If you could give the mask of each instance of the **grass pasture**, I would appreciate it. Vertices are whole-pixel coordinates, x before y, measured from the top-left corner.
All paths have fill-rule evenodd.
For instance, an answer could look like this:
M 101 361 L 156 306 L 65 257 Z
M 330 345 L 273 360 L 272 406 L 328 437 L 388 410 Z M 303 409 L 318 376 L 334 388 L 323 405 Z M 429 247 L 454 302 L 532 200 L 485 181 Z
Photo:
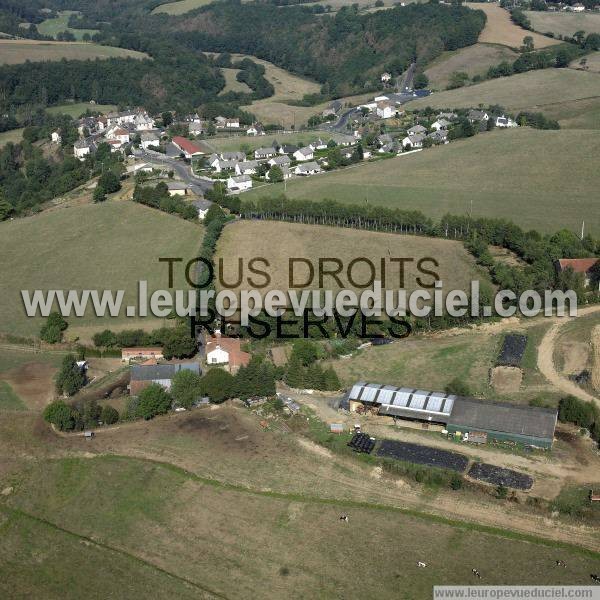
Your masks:
M 333 277 L 325 276 L 321 287 L 318 280 L 318 261 L 322 258 L 333 257 L 343 261 L 343 270 L 339 277 L 343 288 L 361 291 L 360 282 L 369 281 L 369 269 L 364 262 L 356 265 L 349 271 L 349 263 L 354 259 L 366 257 L 375 265 L 375 278 L 382 281 L 380 264 L 382 260 L 386 261 L 386 288 L 397 289 L 404 286 L 409 292 L 419 287 L 417 280 L 419 276 L 426 285 L 432 282 L 432 278 L 417 271 L 416 264 L 421 258 L 431 257 L 439 261 L 439 267 L 428 266 L 439 273 L 446 290 L 455 289 L 468 290 L 472 278 L 480 278 L 488 282 L 487 274 L 479 270 L 461 243 L 442 239 L 371 232 L 349 229 L 279 222 L 259 221 L 243 221 L 226 227 L 218 244 L 217 255 L 223 262 L 224 281 L 233 282 L 238 272 L 237 266 L 238 256 L 246 261 L 254 257 L 262 257 L 268 260 L 270 265 L 266 269 L 271 276 L 271 282 L 261 290 L 265 292 L 271 289 L 288 290 L 291 274 L 289 259 L 294 258 L 309 259 L 315 268 L 313 281 L 301 289 L 330 289 L 335 291 L 341 289 Z M 293 268 L 294 281 L 298 283 L 310 277 L 308 267 L 297 262 Z M 414 260 L 405 267 L 402 281 L 399 265 L 390 262 L 389 257 L 407 257 Z M 236 289 L 245 289 L 247 285 L 243 284 Z
M 600 50 L 589 54 L 584 57 L 586 62 L 586 69 L 596 73 L 600 73 Z M 575 69 L 581 68 L 580 63 L 581 59 L 577 59 L 568 66 Z
M 151 14 L 159 14 L 161 13 L 173 16 L 185 14 L 185 13 L 209 4 L 214 0 L 178 0 L 180 1 L 169 2 L 159 5 L 152 10 Z
M 600 137 L 593 131 L 542 131 L 524 128 L 507 131 L 496 131 L 421 152 L 311 177 L 291 179 L 287 184 L 288 197 L 314 200 L 327 198 L 346 203 L 369 203 L 398 208 L 423 211 L 427 215 L 438 218 L 447 212 L 466 215 L 472 207 L 473 216 L 499 217 L 517 221 L 523 228 L 549 232 L 566 227 L 578 232 L 584 218 L 588 229 L 594 236 L 600 232 L 600 214 L 594 209 L 596 193 L 596 169 L 595 158 L 600 150 Z M 250 198 L 283 193 L 283 184 L 276 184 L 255 189 L 243 196 Z M 570 161 L 555 161 L 555 151 L 558 147 Z M 568 198 L 569 211 L 564 210 Z
M 3 524 L 3 549 L 0 553 L 0 589 L 13 596 L 34 593 L 47 597 L 55 588 L 63 598 L 95 597 L 95 581 L 109 580 L 98 595 L 104 597 L 114 588 L 119 596 L 126 590 L 129 597 L 142 597 L 152 585 L 152 597 L 237 598 L 371 597 L 412 599 L 429 597 L 433 584 L 471 584 L 471 566 L 476 564 L 490 585 L 511 582 L 534 584 L 586 584 L 598 557 L 567 548 L 560 550 L 570 569 L 555 569 L 556 549 L 534 542 L 508 538 L 467 525 L 459 527 L 395 510 L 361 505 L 347 507 L 344 503 L 288 496 L 275 497 L 266 492 L 256 494 L 207 483 L 183 471 L 153 462 L 108 457 L 44 460 L 34 464 L 22 475 L 15 492 L 5 499 L 0 513 Z M 341 569 L 351 546 L 357 563 L 350 569 Z M 101 571 L 89 574 L 90 564 L 112 570 L 104 578 Z M 339 521 L 340 512 L 350 512 L 350 527 Z M 389 568 L 381 570 L 381 552 L 390 560 Z M 416 560 L 427 560 L 428 569 L 418 569 Z
M 22 304 L 20 290 L 74 289 L 125 290 L 124 304 L 135 303 L 138 280 L 147 279 L 149 291 L 167 288 L 167 270 L 157 261 L 160 256 L 192 258 L 201 243 L 202 230 L 199 226 L 149 208 L 129 202 L 109 202 L 101 205 L 83 205 L 71 208 L 60 208 L 33 216 L 0 224 L 0 253 L 3 258 L 3 271 L 11 275 L 0 281 L 0 331 L 22 335 L 37 335 L 43 318 L 27 318 Z M 139 325 L 139 320 L 125 317 L 123 306 L 120 317 L 99 319 L 93 315 L 89 306 L 85 317 L 68 319 L 72 327 L 95 326 L 110 327 L 115 324 Z M 176 286 L 183 286 L 183 269 L 176 276 Z
M 10 142 L 14 143 L 18 143 L 22 140 L 23 132 L 23 128 L 18 128 L 20 129 L 15 129 L 6 131 L 0 133 L 0 148 Z
M 475 2 L 466 4 L 469 8 L 481 10 L 486 13 L 487 19 L 486 24 L 479 38 L 480 43 L 500 44 L 514 48 L 519 48 L 523 43 L 523 38 L 528 35 L 534 38 L 534 47 L 539 49 L 559 43 L 559 41 L 524 29 L 512 22 L 509 12 L 495 3 Z
M 434 108 L 454 108 L 499 105 L 511 111 L 530 110 L 545 112 L 554 105 L 560 103 L 575 102 L 586 98 L 600 97 L 600 78 L 594 73 L 566 69 L 546 69 L 519 74 L 504 78 L 493 79 L 474 85 L 437 93 L 425 98 L 414 100 L 407 105 L 409 109 L 430 106 Z
M 490 67 L 495 66 L 504 61 L 512 62 L 518 57 L 517 53 L 503 45 L 483 43 L 479 43 L 454 51 L 446 51 L 429 65 L 425 73 L 428 77 L 432 88 L 439 90 L 446 89 L 453 72 L 465 72 L 471 77 L 485 74 Z
M 550 32 L 557 36 L 559 35 L 568 37 L 572 37 L 575 32 L 579 31 L 583 31 L 587 34 L 594 33 L 600 33 L 600 14 L 595 12 L 587 11 L 583 13 L 538 11 L 525 11 L 526 16 L 528 17 L 534 30 L 541 33 L 546 33 Z
M 77 118 L 88 110 L 105 114 L 115 111 L 118 107 L 115 105 L 107 105 L 92 103 L 87 103 L 83 102 L 81 103 L 76 103 L 66 104 L 50 107 L 45 110 L 51 114 L 66 114 L 74 118 Z
M 59 16 L 49 19 L 47 19 L 38 25 L 38 31 L 43 35 L 55 37 L 59 32 L 70 31 L 75 36 L 77 40 L 81 40 L 84 34 L 88 33 L 91 36 L 95 34 L 99 30 L 89 29 L 77 29 L 68 27 L 68 22 L 71 14 L 78 14 L 78 11 L 66 11 L 59 11 Z
M 78 60 L 120 58 L 134 58 L 139 59 L 150 58 L 144 53 L 115 47 L 83 42 L 52 42 L 36 40 L 0 40 L 0 64 L 20 64 L 28 60 L 32 62 L 57 61 L 64 59 L 69 60 Z
M 222 72 L 226 82 L 224 89 L 220 92 L 221 94 L 229 92 L 246 93 L 251 93 L 252 91 L 250 87 L 246 83 L 238 81 L 236 77 L 240 70 L 238 69 L 222 68 L 221 71 Z

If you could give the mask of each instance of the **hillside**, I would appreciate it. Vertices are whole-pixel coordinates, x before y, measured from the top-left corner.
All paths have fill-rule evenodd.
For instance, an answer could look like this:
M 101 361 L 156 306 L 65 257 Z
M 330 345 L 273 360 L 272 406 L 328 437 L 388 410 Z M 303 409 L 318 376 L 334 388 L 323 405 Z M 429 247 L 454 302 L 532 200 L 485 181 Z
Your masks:
M 192 257 L 200 246 L 202 231 L 199 227 L 176 217 L 129 202 L 110 202 L 98 205 L 87 205 L 45 212 L 32 217 L 0 223 L 0 253 L 3 258 L 3 267 L 12 277 L 0 280 L 0 331 L 23 335 L 37 335 L 43 319 L 26 317 L 19 290 L 75 289 L 126 290 L 124 302 L 132 303 L 136 300 L 137 280 L 148 279 L 148 290 L 163 289 L 168 285 L 166 269 L 158 263 L 158 256 Z M 135 320 L 126 318 L 124 314 L 117 318 L 98 320 L 89 310 L 85 317 L 71 319 L 70 336 L 75 328 L 94 326 L 103 328 L 118 324 L 135 324 Z M 177 283 L 183 285 L 183 275 L 181 271 Z
M 588 11 L 583 13 L 535 11 L 525 11 L 526 16 L 528 17 L 534 30 L 545 33 L 550 32 L 557 36 L 559 35 L 571 37 L 578 31 L 583 31 L 587 34 L 594 33 L 600 33 L 600 14 Z
M 180 17 L 174 17 L 169 20 L 169 28 L 177 33 L 181 41 L 201 50 L 237 52 L 256 55 L 292 72 L 310 77 L 327 87 L 327 92 L 345 96 L 378 85 L 382 70 L 390 70 L 398 75 L 415 59 L 425 64 L 445 50 L 452 50 L 475 43 L 484 25 L 484 14 L 480 11 L 457 6 L 450 7 L 431 3 L 410 5 L 372 13 L 360 13 L 359 8 L 348 7 L 336 13 L 333 17 L 316 15 L 302 7 L 291 6 L 281 10 L 262 3 L 241 4 L 230 2 L 217 2 Z M 426 41 L 419 32 L 426 28 L 427 33 Z
M 512 22 L 509 12 L 495 3 L 473 3 L 465 4 L 473 9 L 481 10 L 485 12 L 487 19 L 485 27 L 479 38 L 479 42 L 483 43 L 502 44 L 514 48 L 518 48 L 522 45 L 524 36 L 532 36 L 535 48 L 542 48 L 559 43 L 559 41 L 524 29 Z
M 147 54 L 121 48 L 90 43 L 66 42 L 53 42 L 33 40 L 0 40 L 0 65 L 23 63 L 27 61 L 35 62 L 69 60 L 77 60 L 117 58 L 133 58 L 140 59 L 149 58 Z
M 454 108 L 499 105 L 511 111 L 529 110 L 540 111 L 553 116 L 559 120 L 570 117 L 570 103 L 575 103 L 580 100 L 600 97 L 600 78 L 596 73 L 564 69 L 547 69 L 527 72 L 509 77 L 490 80 L 474 85 L 434 94 L 429 97 L 410 102 L 407 106 L 411 108 L 422 108 L 429 106 L 436 108 Z M 558 104 L 562 105 L 559 110 Z
M 501 217 L 517 221 L 523 227 L 549 232 L 566 227 L 578 232 L 585 218 L 587 230 L 596 235 L 600 234 L 600 214 L 596 209 L 596 157 L 600 151 L 600 135 L 591 131 L 541 131 L 524 128 L 510 131 L 495 131 L 414 154 L 303 179 L 293 179 L 287 183 L 287 195 L 293 198 L 322 199 L 327 198 L 347 203 L 369 203 L 401 208 L 420 210 L 431 216 L 440 217 L 445 213 L 466 214 L 472 208 L 474 216 Z M 268 194 L 282 194 L 283 188 L 279 184 L 255 189 L 243 197 L 250 198 Z M 558 149 L 568 160 L 556 160 Z

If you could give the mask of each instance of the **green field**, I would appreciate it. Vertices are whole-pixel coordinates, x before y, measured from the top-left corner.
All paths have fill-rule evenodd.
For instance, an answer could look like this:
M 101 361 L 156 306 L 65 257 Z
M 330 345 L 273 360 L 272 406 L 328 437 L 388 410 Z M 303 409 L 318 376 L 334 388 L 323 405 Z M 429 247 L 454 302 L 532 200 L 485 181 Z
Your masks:
M 0 40 L 0 64 L 20 64 L 26 61 L 35 62 L 71 60 L 105 59 L 112 58 L 134 58 L 138 59 L 149 58 L 145 53 L 114 47 L 85 42 L 53 42 L 33 40 Z
M 570 37 L 576 32 L 583 31 L 587 34 L 594 33 L 600 33 L 600 15 L 596 12 L 586 11 L 583 13 L 559 12 L 537 11 L 525 11 L 526 16 L 528 17 L 534 30 L 543 33 L 551 32 L 557 36 L 559 35 Z
M 86 32 L 91 36 L 98 32 L 98 30 L 90 29 L 78 29 L 70 28 L 68 25 L 69 18 L 71 14 L 78 14 L 78 11 L 67 11 L 59 11 L 59 16 L 44 21 L 37 26 L 39 32 L 43 35 L 54 37 L 60 32 L 69 31 L 75 36 L 77 40 L 81 40 Z
M 115 111 L 118 107 L 115 105 L 107 105 L 92 103 L 73 103 L 71 104 L 66 104 L 50 107 L 45 110 L 51 114 L 66 114 L 74 118 L 77 118 L 88 110 L 105 114 Z
M 153 9 L 152 14 L 164 13 L 170 15 L 180 15 L 205 5 L 209 4 L 214 0 L 180 0 L 178 1 L 170 2 L 160 5 Z
M 25 410 L 26 407 L 19 397 L 15 393 L 10 384 L 4 381 L 0 380 L 0 411 L 11 410 Z
M 517 58 L 518 54 L 509 48 L 499 44 L 488 44 L 478 43 L 458 50 L 445 52 L 429 64 L 425 72 L 429 79 L 432 89 L 445 90 L 453 72 L 465 72 L 471 77 L 485 74 L 490 67 L 495 66 L 504 61 L 512 62 Z
M 511 582 L 534 584 L 587 584 L 598 558 L 566 547 L 559 550 L 569 569 L 555 569 L 557 548 L 477 530 L 477 525 L 454 526 L 398 510 L 288 495 L 274 496 L 267 491 L 257 494 L 204 481 L 189 473 L 156 463 L 107 456 L 103 457 L 38 461 L 20 475 L 17 489 L 0 503 L 0 516 L 3 526 L 3 543 L 0 552 L 0 590 L 8 597 L 39 596 L 68 598 L 95 597 L 142 597 L 148 593 L 157 598 L 283 598 L 354 598 L 365 597 L 412 599 L 429 597 L 433 584 L 472 584 L 471 568 L 476 565 L 488 585 Z M 340 568 L 348 559 L 348 548 L 353 548 L 352 569 Z M 349 512 L 350 524 L 340 523 L 339 514 Z M 418 569 L 416 560 L 426 560 L 428 569 Z M 387 556 L 388 567 L 381 570 L 381 556 Z
M 436 108 L 454 108 L 499 105 L 510 111 L 532 110 L 545 112 L 557 103 L 564 104 L 586 98 L 600 97 L 600 78 L 594 73 L 573 70 L 574 69 L 549 69 L 533 71 L 504 78 L 493 79 L 482 83 L 453 90 L 436 93 L 429 97 L 416 100 L 409 103 L 408 108 L 423 108 L 429 106 Z
M 21 301 L 20 290 L 75 289 L 126 290 L 124 303 L 132 303 L 136 300 L 137 280 L 147 279 L 149 290 L 165 289 L 168 284 L 166 267 L 157 262 L 160 256 L 191 258 L 200 246 L 202 231 L 200 227 L 180 219 L 143 206 L 127 202 L 112 202 L 104 204 L 61 208 L 34 216 L 0 224 L 0 253 L 3 258 L 3 271 L 11 275 L 0 280 L 0 331 L 25 335 L 37 335 L 42 318 L 27 318 Z M 125 317 L 96 319 L 89 308 L 84 317 L 69 319 L 73 327 L 94 325 L 107 327 L 134 321 Z M 179 270 L 176 285 L 183 285 L 183 271 Z
M 226 81 L 226 85 L 220 93 L 223 94 L 228 92 L 245 93 L 252 93 L 252 89 L 245 83 L 241 82 L 236 79 L 237 75 L 240 71 L 240 69 L 222 68 L 221 71 Z
M 288 197 L 317 200 L 327 198 L 346 203 L 365 203 L 422 211 L 437 219 L 447 212 L 466 215 L 472 209 L 473 216 L 501 217 L 517 221 L 522 227 L 548 232 L 566 227 L 578 232 L 584 219 L 588 231 L 597 236 L 600 232 L 600 214 L 596 209 L 596 157 L 600 149 L 600 135 L 591 131 L 544 131 L 521 128 L 508 131 L 496 131 L 417 153 L 306 178 L 296 178 L 287 182 Z M 243 198 L 255 198 L 265 195 L 280 195 L 283 191 L 282 183 L 258 188 L 244 194 Z M 569 160 L 557 161 L 555 153 L 559 150 Z
M 23 133 L 23 128 L 18 128 L 20 129 L 15 129 L 6 131 L 0 133 L 0 147 L 1 147 L 10 142 L 17 143 L 21 141 Z

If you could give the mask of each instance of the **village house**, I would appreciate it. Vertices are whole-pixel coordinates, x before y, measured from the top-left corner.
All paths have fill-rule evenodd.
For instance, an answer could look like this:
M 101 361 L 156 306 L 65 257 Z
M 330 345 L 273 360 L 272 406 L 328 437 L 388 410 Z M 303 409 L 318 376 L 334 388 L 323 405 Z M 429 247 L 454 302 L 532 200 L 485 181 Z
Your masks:
M 314 151 L 310 146 L 306 146 L 296 150 L 293 154 L 294 159 L 300 162 L 305 161 L 312 160 L 314 157 Z
M 239 151 L 235 152 L 224 152 L 219 155 L 224 160 L 242 162 L 246 160 L 246 155 L 244 152 Z
M 439 119 L 432 123 L 431 127 L 434 131 L 445 130 L 446 130 L 451 124 L 452 123 L 444 118 L 437 118 Z
M 162 359 L 163 357 L 163 351 L 161 347 L 131 347 L 131 348 L 122 348 L 122 361 L 129 362 L 133 360 Z
M 118 126 L 113 126 L 108 129 L 105 135 L 106 140 L 112 140 L 117 141 L 123 144 L 129 143 L 130 139 L 129 132 L 126 130 Z
M 132 365 L 130 371 L 130 383 L 129 387 L 131 396 L 137 396 L 146 388 L 152 384 L 158 384 L 168 391 L 171 389 L 173 379 L 178 372 L 185 371 L 190 371 L 200 375 L 200 365 L 196 362 L 162 363 L 157 363 L 156 360 L 150 360 L 143 364 Z
M 279 154 L 284 155 L 292 155 L 298 150 L 298 146 L 290 144 L 283 144 L 285 145 L 278 146 L 278 148 Z
M 379 118 L 386 119 L 390 118 L 394 116 L 396 112 L 395 105 L 387 101 L 381 101 L 377 102 L 376 113 Z
M 416 134 L 421 135 L 421 134 L 425 134 L 427 133 L 427 129 L 423 126 L 419 124 L 418 124 L 414 126 L 413 126 L 407 130 L 407 132 L 408 136 Z
M 103 115 L 96 119 L 96 124 L 97 130 L 101 132 L 102 131 L 106 130 L 108 126 L 107 121 L 107 117 Z
M 205 153 L 195 144 L 189 140 L 183 137 L 179 136 L 175 136 L 172 140 L 173 144 L 184 154 L 185 158 L 190 159 L 195 156 L 199 156 Z
M 265 135 L 265 133 L 261 124 L 259 123 L 254 123 L 246 130 L 246 134 L 250 136 L 254 136 Z
M 51 142 L 60 145 L 62 141 L 62 138 L 59 131 L 58 130 L 51 132 Z
M 308 162 L 297 166 L 293 169 L 295 174 L 301 176 L 313 175 L 321 172 L 322 170 L 320 166 L 317 162 L 311 161 L 313 162 Z
M 135 121 L 135 119 L 139 111 L 128 110 L 128 111 L 117 112 L 109 113 L 107 116 L 107 126 L 133 124 Z
M 426 136 L 422 133 L 412 133 L 405 137 L 402 141 L 402 146 L 406 149 L 412 150 L 414 149 L 418 149 L 423 147 L 423 141 Z
M 282 166 L 291 164 L 291 160 L 288 155 L 284 155 L 280 156 L 277 156 L 270 159 L 269 158 L 268 164 L 272 166 L 276 165 L 281 167 Z
M 199 135 L 203 135 L 206 131 L 206 124 L 201 121 L 193 121 L 188 124 L 188 128 L 189 134 L 195 136 Z
M 212 204 L 213 203 L 205 199 L 199 199 L 193 202 L 192 201 L 193 206 L 197 209 L 198 213 L 198 220 L 204 220 L 209 209 Z
M 155 121 L 144 112 L 139 112 L 135 117 L 133 122 L 136 131 L 149 131 L 155 128 Z
M 272 147 L 267 147 L 269 148 L 263 147 L 265 148 L 259 148 L 254 151 L 254 159 L 268 159 L 276 155 L 277 153 L 276 149 Z
M 232 176 L 227 179 L 227 186 L 228 190 L 233 191 L 241 191 L 253 188 L 252 187 L 252 178 L 248 175 L 241 175 L 239 176 Z
M 444 128 L 439 130 L 435 131 L 427 136 L 429 138 L 433 141 L 433 143 L 437 145 L 441 144 L 445 144 L 449 143 L 448 137 L 448 133 Z
M 80 160 L 84 160 L 86 156 L 95 153 L 97 148 L 95 143 L 92 138 L 84 138 L 77 140 L 74 144 L 74 156 Z
M 248 161 L 237 163 L 236 162 L 235 171 L 237 175 L 249 175 L 256 174 L 258 169 L 259 165 L 258 161 L 252 160 Z
M 382 83 L 385 85 L 389 84 L 392 78 L 392 75 L 388 72 L 383 72 L 380 78 Z
M 489 119 L 489 114 L 486 112 L 472 109 L 467 113 L 467 118 L 471 123 L 478 122 L 487 122 Z
M 95 118 L 91 117 L 83 117 L 77 121 L 77 130 L 79 135 L 82 136 L 90 135 L 91 133 L 95 133 L 97 129 L 97 122 Z
M 122 149 L 124 145 L 122 141 L 114 139 L 111 139 L 106 141 L 106 142 L 109 146 L 112 154 L 113 153 L 123 150 Z
M 292 173 L 289 166 L 290 165 L 277 165 L 280 169 L 282 173 L 283 177 L 284 180 L 289 179 L 292 177 Z M 266 181 L 271 179 L 270 170 L 266 173 L 265 177 Z
M 212 163 L 212 167 L 216 173 L 220 173 L 224 171 L 234 171 L 239 161 L 231 160 L 223 160 L 217 157 L 217 160 Z
M 240 338 L 231 338 L 226 336 L 222 336 L 220 331 L 216 329 L 215 333 L 206 340 L 206 361 L 207 365 L 221 365 L 226 367 L 231 374 L 235 374 L 241 366 L 247 366 L 250 361 L 251 355 L 241 350 L 241 342 Z
M 510 128 L 518 126 L 516 122 L 509 117 L 504 116 L 506 115 L 502 115 L 495 118 L 495 126 L 499 128 Z
M 327 143 L 319 137 L 317 140 L 310 143 L 309 146 L 310 147 L 314 150 L 323 150 L 327 149 Z
M 153 132 L 144 132 L 140 134 L 140 145 L 144 150 L 148 150 L 149 148 L 158 147 L 160 144 L 160 137 L 157 133 Z
M 338 114 L 342 108 L 342 103 L 338 100 L 333 100 L 326 109 L 322 111 L 322 117 L 334 116 Z
M 570 268 L 575 273 L 584 275 L 584 284 L 586 287 L 590 287 L 593 280 L 594 270 L 600 261 L 598 258 L 579 258 L 575 259 L 560 259 L 555 262 L 555 267 L 558 273 L 560 273 Z M 600 291 L 600 279 L 598 282 L 598 288 Z
M 187 194 L 188 186 L 181 182 L 175 182 L 169 181 L 167 184 L 169 196 L 184 196 Z

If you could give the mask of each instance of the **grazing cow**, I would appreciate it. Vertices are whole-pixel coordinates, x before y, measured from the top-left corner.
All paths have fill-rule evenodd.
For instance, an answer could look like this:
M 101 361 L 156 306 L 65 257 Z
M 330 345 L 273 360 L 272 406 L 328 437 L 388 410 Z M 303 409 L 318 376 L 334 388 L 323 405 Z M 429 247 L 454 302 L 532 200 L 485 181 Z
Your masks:
M 426 568 L 427 566 L 426 562 L 418 561 L 417 566 L 420 568 Z
M 591 577 L 594 582 L 599 583 L 600 583 L 600 575 L 596 574 L 591 574 Z
M 348 515 L 344 514 L 340 516 L 340 520 L 345 521 L 347 524 L 349 521 Z
M 558 559 L 560 560 L 556 560 L 556 566 L 560 566 L 561 567 L 566 568 L 566 563 L 565 561 Z
M 480 579 L 481 579 L 481 575 L 479 571 L 477 569 L 473 568 L 472 571 L 473 575 Z

